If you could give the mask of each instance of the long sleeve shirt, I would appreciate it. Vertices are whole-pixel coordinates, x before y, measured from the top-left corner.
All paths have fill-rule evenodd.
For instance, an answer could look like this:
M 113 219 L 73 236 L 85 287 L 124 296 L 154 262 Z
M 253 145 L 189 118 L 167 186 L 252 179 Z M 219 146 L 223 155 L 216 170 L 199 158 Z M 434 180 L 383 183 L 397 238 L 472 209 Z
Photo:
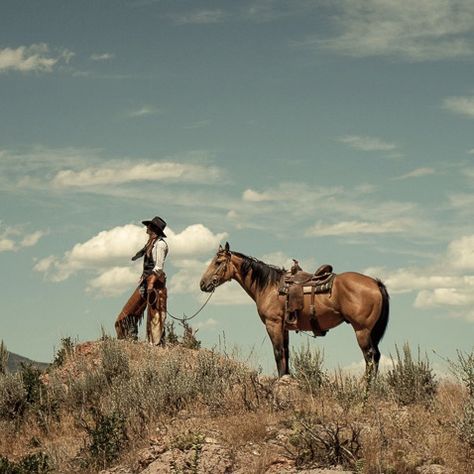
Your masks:
M 163 270 L 166 257 L 168 253 L 168 246 L 165 240 L 159 238 L 155 243 L 152 253 L 155 264 L 153 271 Z

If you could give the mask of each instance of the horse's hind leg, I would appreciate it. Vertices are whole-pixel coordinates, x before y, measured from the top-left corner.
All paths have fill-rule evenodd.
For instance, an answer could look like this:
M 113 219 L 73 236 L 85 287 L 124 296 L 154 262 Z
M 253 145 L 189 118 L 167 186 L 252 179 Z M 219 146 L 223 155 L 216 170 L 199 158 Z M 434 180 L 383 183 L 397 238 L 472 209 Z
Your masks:
M 372 332 L 367 329 L 361 329 L 355 331 L 357 340 L 360 347 L 363 353 L 366 365 L 366 370 L 365 375 L 368 386 L 373 378 L 377 374 L 378 370 L 378 366 L 380 358 L 380 352 L 377 346 L 373 344 L 370 333 Z

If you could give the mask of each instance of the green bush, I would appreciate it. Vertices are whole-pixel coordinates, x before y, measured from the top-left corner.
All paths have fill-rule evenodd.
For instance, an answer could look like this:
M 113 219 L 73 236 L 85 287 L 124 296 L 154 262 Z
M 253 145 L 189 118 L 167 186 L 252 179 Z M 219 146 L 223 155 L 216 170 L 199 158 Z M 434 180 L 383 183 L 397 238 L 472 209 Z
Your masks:
M 302 347 L 298 350 L 294 350 L 292 354 L 292 363 L 294 376 L 299 382 L 302 389 L 312 394 L 316 393 L 328 379 L 327 374 L 323 367 L 324 355 L 322 351 L 319 348 L 311 349 L 308 342 L 307 346 Z
M 108 415 L 102 413 L 96 409 L 93 415 L 94 422 L 92 426 L 85 425 L 85 428 L 89 437 L 89 444 L 80 452 L 81 464 L 85 467 L 92 467 L 104 469 L 119 457 L 123 449 L 127 446 L 128 438 L 126 429 L 125 418 L 121 414 L 114 412 Z
M 417 359 L 413 359 L 409 346 L 406 342 L 403 347 L 403 356 L 396 345 L 396 350 L 397 356 L 396 360 L 392 359 L 392 368 L 387 375 L 387 382 L 390 387 L 395 400 L 401 405 L 407 405 L 415 403 L 422 403 L 427 404 L 431 402 L 436 393 L 438 383 L 437 382 L 431 368 L 427 357 L 422 361 L 419 347 Z

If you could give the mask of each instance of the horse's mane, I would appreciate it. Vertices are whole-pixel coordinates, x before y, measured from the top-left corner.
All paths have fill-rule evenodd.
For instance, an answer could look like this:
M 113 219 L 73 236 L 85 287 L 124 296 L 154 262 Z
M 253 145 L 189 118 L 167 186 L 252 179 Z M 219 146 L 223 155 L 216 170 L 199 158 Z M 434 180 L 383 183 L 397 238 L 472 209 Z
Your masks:
M 241 270 L 242 276 L 244 280 L 251 270 L 251 283 L 257 285 L 258 289 L 264 290 L 269 284 L 275 284 L 279 282 L 282 275 L 287 271 L 283 268 L 280 268 L 273 265 L 267 264 L 253 257 L 248 256 L 238 252 L 231 252 L 235 255 L 243 259 Z

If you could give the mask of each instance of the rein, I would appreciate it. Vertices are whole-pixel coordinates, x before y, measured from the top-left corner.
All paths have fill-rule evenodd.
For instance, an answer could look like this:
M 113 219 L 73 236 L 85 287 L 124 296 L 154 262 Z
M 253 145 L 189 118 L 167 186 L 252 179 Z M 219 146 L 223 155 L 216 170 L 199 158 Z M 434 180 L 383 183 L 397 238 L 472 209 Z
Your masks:
M 200 313 L 208 303 L 210 300 L 215 290 L 215 287 L 210 293 L 206 300 L 200 308 L 192 315 L 188 317 L 186 317 L 183 313 L 183 318 L 180 318 L 175 316 L 168 311 L 167 312 L 168 316 L 169 316 L 173 319 L 179 321 L 183 324 L 183 323 L 192 319 Z

